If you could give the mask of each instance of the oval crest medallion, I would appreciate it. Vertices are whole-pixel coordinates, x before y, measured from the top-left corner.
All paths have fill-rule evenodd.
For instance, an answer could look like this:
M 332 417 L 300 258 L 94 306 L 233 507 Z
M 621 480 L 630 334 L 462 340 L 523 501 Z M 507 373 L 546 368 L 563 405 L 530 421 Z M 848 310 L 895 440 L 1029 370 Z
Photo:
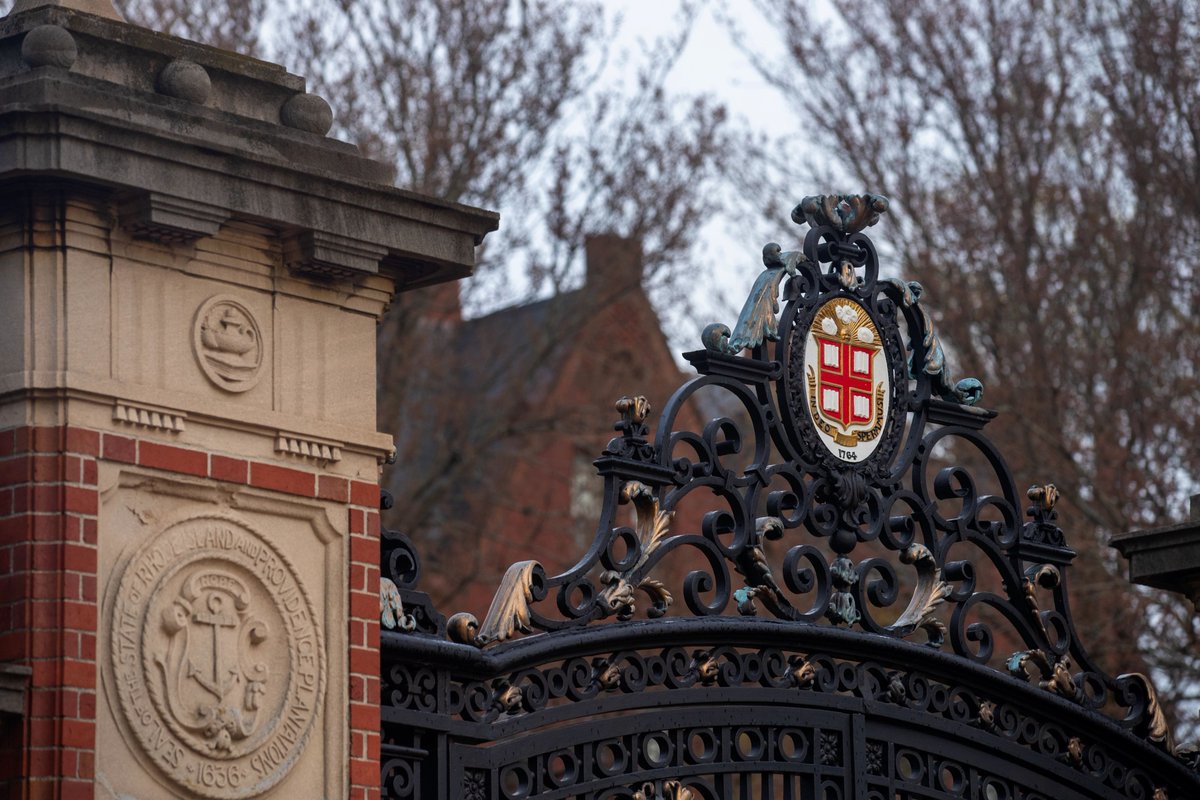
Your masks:
M 126 729 L 169 780 L 192 793 L 212 798 L 247 798 L 264 792 L 285 776 L 305 746 L 324 698 L 324 652 L 318 618 L 291 564 L 279 551 L 242 524 L 216 516 L 191 519 L 171 526 L 136 552 L 124 569 L 114 601 L 110 638 L 114 689 Z
M 837 297 L 824 303 L 816 312 L 806 336 L 804 386 L 808 412 L 820 441 L 829 452 L 841 461 L 852 463 L 864 461 L 872 455 L 879 445 L 888 415 L 891 399 L 890 371 L 880 330 L 865 308 L 857 301 L 844 297 Z

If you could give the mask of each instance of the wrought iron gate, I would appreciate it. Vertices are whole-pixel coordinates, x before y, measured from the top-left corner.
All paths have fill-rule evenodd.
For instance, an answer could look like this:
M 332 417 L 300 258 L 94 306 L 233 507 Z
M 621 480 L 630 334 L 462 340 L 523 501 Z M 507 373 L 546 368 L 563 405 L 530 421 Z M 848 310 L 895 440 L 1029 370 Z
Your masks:
M 483 622 L 463 613 L 444 619 L 419 589 L 419 561 L 411 539 L 385 533 L 382 640 L 383 788 L 388 798 L 556 798 L 821 800 L 935 798 L 1010 800 L 1135 797 L 1153 800 L 1200 798 L 1195 764 L 1176 755 L 1149 679 L 1139 674 L 1107 675 L 1093 664 L 1074 630 L 1065 587 L 1073 553 L 1056 521 L 1054 486 L 1034 486 L 1022 499 L 1001 455 L 982 432 L 993 413 L 977 407 L 983 387 L 972 378 L 952 383 L 918 284 L 879 278 L 876 252 L 863 231 L 888 208 L 884 197 L 862 195 L 805 198 L 792 217 L 809 228 L 801 251 L 764 247 L 764 266 L 735 328 L 708 326 L 702 350 L 685 354 L 700 374 L 671 396 L 651 440 L 643 398 L 621 398 L 619 432 L 595 463 L 606 493 L 595 541 L 574 568 L 552 578 L 533 560 L 510 566 Z M 725 393 L 739 410 L 696 431 L 676 430 L 678 412 L 707 386 Z M 674 510 L 693 492 L 711 505 L 698 530 L 673 530 Z M 658 578 L 682 550 L 705 563 L 671 587 Z M 946 455 L 974 457 L 988 475 L 942 464 Z M 1012 657 L 998 661 L 998 641 L 1020 643 Z M 633 506 L 635 525 L 618 524 L 621 505 Z M 786 305 L 777 321 L 780 286 Z

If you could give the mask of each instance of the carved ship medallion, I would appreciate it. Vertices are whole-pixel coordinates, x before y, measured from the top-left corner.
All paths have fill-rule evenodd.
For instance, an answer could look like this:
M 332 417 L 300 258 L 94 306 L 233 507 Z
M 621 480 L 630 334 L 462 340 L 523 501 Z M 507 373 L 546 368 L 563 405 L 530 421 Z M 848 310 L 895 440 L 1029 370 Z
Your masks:
M 262 334 L 256 321 L 246 306 L 232 298 L 218 295 L 208 299 L 197 311 L 193 327 L 193 347 L 198 364 L 209 380 L 222 389 L 236 393 L 248 391 L 256 385 L 260 376 L 263 357 Z

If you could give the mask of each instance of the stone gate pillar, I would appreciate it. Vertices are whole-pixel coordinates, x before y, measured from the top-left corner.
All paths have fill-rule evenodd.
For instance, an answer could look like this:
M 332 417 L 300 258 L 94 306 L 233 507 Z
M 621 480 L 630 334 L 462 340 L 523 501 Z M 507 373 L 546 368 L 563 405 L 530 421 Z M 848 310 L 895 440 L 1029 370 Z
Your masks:
M 21 1 L 0 24 L 0 746 L 0 795 L 33 798 L 363 798 L 379 796 L 378 473 L 391 441 L 375 429 L 375 329 L 393 292 L 464 276 L 473 266 L 473 248 L 497 223 L 496 215 L 390 188 L 387 169 L 330 137 L 330 107 L 281 67 L 129 26 L 102 0 Z

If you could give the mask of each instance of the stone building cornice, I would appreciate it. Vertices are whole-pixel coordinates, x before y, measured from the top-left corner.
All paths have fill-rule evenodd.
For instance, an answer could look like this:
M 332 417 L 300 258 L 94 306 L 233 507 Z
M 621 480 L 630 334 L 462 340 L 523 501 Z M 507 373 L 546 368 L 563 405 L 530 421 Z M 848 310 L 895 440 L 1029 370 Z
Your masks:
M 498 225 L 498 214 L 392 187 L 390 167 L 361 156 L 355 146 L 326 136 L 334 117 L 323 99 L 305 92 L 304 80 L 276 65 L 143 29 L 124 22 L 54 5 L 41 5 L 0 19 L 0 181 L 30 174 L 68 178 L 113 190 L 121 212 L 120 224 L 136 236 L 163 241 L 185 241 L 211 235 L 226 219 L 242 219 L 276 227 L 287 242 L 286 265 L 295 272 L 345 278 L 381 273 L 395 279 L 400 290 L 462 277 L 473 271 L 475 246 Z

